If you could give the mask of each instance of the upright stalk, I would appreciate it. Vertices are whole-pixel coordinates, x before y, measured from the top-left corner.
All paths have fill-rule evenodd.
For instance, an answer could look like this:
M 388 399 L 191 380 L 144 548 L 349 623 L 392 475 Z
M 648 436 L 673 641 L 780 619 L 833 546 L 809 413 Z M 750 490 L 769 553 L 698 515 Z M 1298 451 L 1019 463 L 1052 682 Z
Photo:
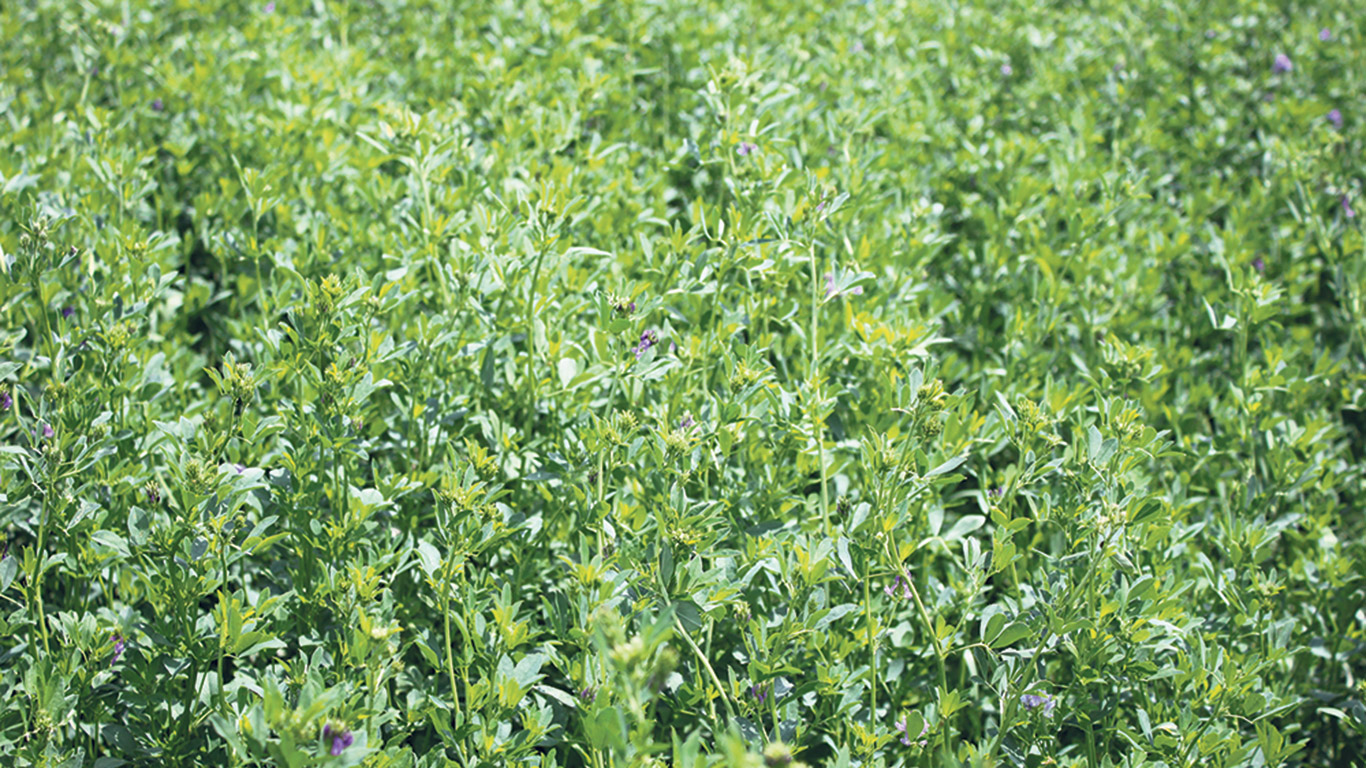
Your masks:
M 811 414 L 813 439 L 816 443 L 816 457 L 819 465 L 820 485 L 820 507 L 823 531 L 827 537 L 833 535 L 829 517 L 827 491 L 827 477 L 824 456 L 823 436 L 820 425 L 821 386 L 819 364 L 818 319 L 820 306 L 819 287 L 819 274 L 814 244 L 808 246 L 810 259 L 811 275 L 811 302 L 810 341 L 811 353 L 810 370 L 812 393 Z
M 30 575 L 30 581 L 33 587 L 36 602 L 38 627 L 41 635 L 45 654 L 50 654 L 49 634 L 46 625 L 45 614 L 42 591 L 42 582 L 44 573 L 45 547 L 46 532 L 49 514 L 48 507 L 48 494 L 44 493 L 41 505 L 38 537 L 35 564 L 36 573 Z

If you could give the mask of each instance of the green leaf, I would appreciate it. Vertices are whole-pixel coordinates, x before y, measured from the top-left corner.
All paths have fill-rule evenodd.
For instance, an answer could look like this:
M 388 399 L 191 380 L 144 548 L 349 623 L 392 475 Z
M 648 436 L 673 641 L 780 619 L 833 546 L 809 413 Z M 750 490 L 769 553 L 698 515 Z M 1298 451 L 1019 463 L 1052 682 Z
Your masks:
M 561 385 L 567 388 L 578 374 L 579 368 L 577 361 L 575 359 L 566 357 L 560 359 L 557 365 L 557 370 Z
M 951 458 L 932 469 L 923 476 L 927 478 L 944 474 L 953 470 L 964 463 L 968 456 L 965 454 Z
M 999 649 L 1007 647 L 1031 635 L 1032 631 L 1029 627 L 1021 623 L 1013 623 L 1008 626 L 997 635 L 994 640 L 987 644 L 993 649 Z
M 442 558 L 440 553 L 433 544 L 424 539 L 419 539 L 416 546 L 416 552 L 419 562 L 419 566 L 423 570 L 424 574 L 430 578 L 435 571 L 442 566 Z
M 1088 438 L 1088 460 L 1095 462 L 1100 454 L 1103 440 L 1101 433 L 1095 425 L 1089 425 L 1087 430 Z
M 699 631 L 702 627 L 702 621 L 701 612 L 698 606 L 690 600 L 675 601 L 672 606 L 676 615 L 683 627 L 691 633 Z
M 980 528 L 984 525 L 986 520 L 985 516 L 979 515 L 967 515 L 957 521 L 954 525 L 943 537 L 946 541 L 955 541 Z

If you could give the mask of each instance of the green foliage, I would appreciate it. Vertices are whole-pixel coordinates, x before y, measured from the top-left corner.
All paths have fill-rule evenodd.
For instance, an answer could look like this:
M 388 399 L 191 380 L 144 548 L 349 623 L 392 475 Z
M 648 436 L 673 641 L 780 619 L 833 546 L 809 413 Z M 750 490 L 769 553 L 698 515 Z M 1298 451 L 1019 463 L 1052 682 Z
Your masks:
M 1366 766 L 1366 563 L 1362 468 L 1366 453 L 1366 256 L 1357 209 L 1366 209 L 1363 19 L 1351 3 L 863 3 L 504 2 L 484 4 L 38 0 L 0 5 L 0 511 L 0 754 L 13 766 L 834 766 L 1209 766 Z

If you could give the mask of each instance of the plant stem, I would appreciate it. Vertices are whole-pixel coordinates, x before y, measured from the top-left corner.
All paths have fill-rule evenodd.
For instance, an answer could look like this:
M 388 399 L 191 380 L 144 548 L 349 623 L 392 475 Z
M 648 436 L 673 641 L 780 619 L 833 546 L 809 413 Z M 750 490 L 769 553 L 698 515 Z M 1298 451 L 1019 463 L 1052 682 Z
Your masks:
M 679 619 L 675 615 L 674 620 L 675 627 L 694 653 L 716 687 L 720 698 L 730 720 L 735 720 L 735 714 L 724 688 L 716 673 L 703 652 L 691 637 Z M 717 720 L 714 708 L 709 698 L 708 703 L 713 721 Z
M 910 587 L 918 612 L 930 635 L 934 647 L 939 684 L 944 696 L 949 692 L 947 684 L 946 668 L 943 647 L 920 596 L 914 580 L 908 576 L 905 581 Z M 943 718 L 943 728 L 941 732 L 943 747 L 948 750 L 950 725 L 947 718 Z
M 816 457 L 819 465 L 820 483 L 820 507 L 823 532 L 828 537 L 833 535 L 829 516 L 827 492 L 827 477 L 824 456 L 823 436 L 820 425 L 821 390 L 819 364 L 818 317 L 820 304 L 819 295 L 819 277 L 814 244 L 809 247 L 811 274 L 811 310 L 810 333 L 811 359 L 810 366 L 811 386 L 813 391 L 811 407 L 812 435 L 816 445 Z
M 877 696 L 876 691 L 878 679 L 877 651 L 874 633 L 874 622 L 871 598 L 870 580 L 872 574 L 867 574 L 864 579 L 864 599 L 866 624 L 871 662 L 870 671 L 870 724 L 877 720 Z
M 42 637 L 45 654 L 50 654 L 49 634 L 46 625 L 45 614 L 42 591 L 42 584 L 44 573 L 45 543 L 48 519 L 48 494 L 44 493 L 41 505 L 37 548 L 35 556 L 35 562 L 36 574 L 31 574 L 38 617 L 38 627 Z
M 441 598 L 443 622 L 445 659 L 451 692 L 453 712 L 453 725 L 458 728 L 460 724 L 460 708 L 458 691 L 456 681 L 454 659 L 452 649 L 449 604 L 449 576 L 443 573 Z

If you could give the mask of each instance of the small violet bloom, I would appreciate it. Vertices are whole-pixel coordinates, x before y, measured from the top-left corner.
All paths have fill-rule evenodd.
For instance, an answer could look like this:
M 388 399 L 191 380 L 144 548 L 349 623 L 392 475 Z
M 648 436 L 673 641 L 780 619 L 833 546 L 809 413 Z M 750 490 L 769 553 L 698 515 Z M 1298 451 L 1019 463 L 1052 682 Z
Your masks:
M 1327 114 L 1327 119 L 1336 129 L 1341 129 L 1343 124 L 1343 120 L 1341 112 L 1337 109 L 1333 109 Z
M 349 730 L 345 731 L 335 731 L 330 724 L 324 726 L 323 735 L 324 741 L 331 740 L 330 756 L 340 756 L 347 747 L 351 746 L 354 741 L 353 735 Z
M 1354 219 L 1356 214 L 1350 203 L 1351 202 L 1348 196 L 1344 194 L 1341 197 L 1340 202 L 1345 218 L 1350 219 Z
M 52 438 L 55 434 L 54 430 L 50 424 L 44 423 L 41 429 L 41 433 L 43 438 L 48 439 Z
M 1260 256 L 1253 259 L 1252 266 L 1259 272 L 1263 272 L 1265 269 L 1265 264 L 1262 258 Z
M 658 343 L 658 336 L 656 331 L 652 330 L 647 330 L 641 334 L 639 344 L 634 350 L 636 359 L 639 360 L 646 351 Z
M 1293 65 L 1289 56 L 1281 52 L 1275 57 L 1272 68 L 1274 73 L 1280 74 L 1289 72 L 1293 69 Z
M 910 599 L 912 594 L 908 577 L 898 574 L 892 583 L 884 587 L 884 593 L 890 598 L 896 598 L 899 589 L 901 599 Z
M 679 421 L 679 428 L 685 430 L 691 429 L 695 424 L 694 420 L 689 414 Z
M 580 700 L 586 704 L 592 703 L 596 698 L 597 692 L 594 687 L 585 687 L 578 694 Z
M 162 112 L 164 108 L 163 102 L 159 97 L 153 100 L 151 105 L 152 109 L 157 112 Z
M 896 729 L 901 733 L 900 740 L 904 746 L 910 746 L 914 743 L 907 733 L 907 724 L 904 718 L 895 723 Z M 928 723 L 923 723 L 921 732 L 919 735 L 923 737 L 928 731 Z M 919 743 L 922 747 L 928 743 L 922 739 Z
M 835 285 L 835 277 L 833 273 L 825 273 L 826 287 L 825 297 L 830 298 L 841 293 Z M 863 292 L 863 286 L 855 286 L 844 292 L 850 295 L 861 295 Z
M 124 651 L 126 646 L 125 639 L 120 633 L 116 632 L 113 636 L 114 643 L 113 654 L 110 663 L 111 666 L 118 661 Z
M 750 694 L 756 701 L 760 705 L 764 704 L 769 694 L 766 686 L 758 684 L 750 686 Z
M 1320 41 L 1326 42 L 1332 40 L 1332 34 L 1331 30 L 1327 28 L 1322 28 L 1319 33 L 1319 37 Z
M 1013 74 L 1013 69 L 1010 64 L 1001 64 L 1000 71 L 1003 76 L 1009 76 Z
M 0 410 L 7 410 L 12 404 L 12 398 L 8 391 L 0 391 Z
M 270 14 L 274 13 L 276 5 L 273 1 L 267 3 L 264 7 L 264 11 L 266 14 Z
M 757 146 L 755 144 L 748 142 L 741 142 L 737 148 L 737 153 L 741 156 L 748 156 L 757 150 Z
M 988 497 L 994 500 L 1002 498 L 1004 494 L 1005 490 L 1003 487 L 998 486 L 991 488 L 988 492 Z
M 69 319 L 73 315 L 75 311 L 73 307 L 69 306 L 65 306 L 61 311 L 62 319 Z
M 1031 711 L 1042 707 L 1044 715 L 1050 717 L 1056 704 L 1056 700 L 1052 697 L 1047 695 L 1027 694 L 1023 694 L 1020 698 L 1021 702 L 1026 709 Z

